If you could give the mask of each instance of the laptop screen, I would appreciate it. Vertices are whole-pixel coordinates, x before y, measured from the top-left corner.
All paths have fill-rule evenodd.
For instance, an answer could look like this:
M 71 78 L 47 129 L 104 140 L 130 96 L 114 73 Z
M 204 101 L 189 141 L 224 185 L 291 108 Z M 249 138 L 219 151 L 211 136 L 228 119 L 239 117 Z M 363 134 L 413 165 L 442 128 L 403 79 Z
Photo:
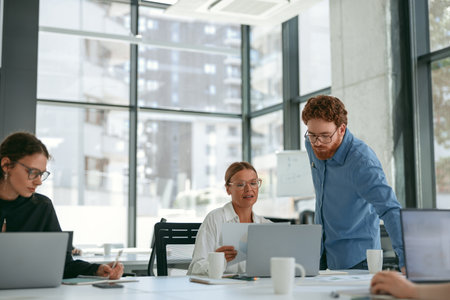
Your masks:
M 401 211 L 406 271 L 408 279 L 417 282 L 429 282 L 450 281 L 450 210 L 445 210 L 431 209 L 427 210 L 409 209 L 405 209 Z

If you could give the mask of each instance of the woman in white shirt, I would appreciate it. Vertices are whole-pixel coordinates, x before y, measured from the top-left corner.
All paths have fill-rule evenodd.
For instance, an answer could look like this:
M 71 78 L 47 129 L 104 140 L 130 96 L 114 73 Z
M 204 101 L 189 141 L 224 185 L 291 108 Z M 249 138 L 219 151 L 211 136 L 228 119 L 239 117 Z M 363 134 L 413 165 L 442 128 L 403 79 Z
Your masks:
M 220 208 L 214 210 L 209 213 L 200 227 L 196 238 L 196 242 L 193 254 L 193 258 L 187 274 L 206 275 L 208 270 L 207 256 L 209 252 L 224 252 L 227 265 L 225 272 L 230 273 L 245 273 L 245 261 L 235 264 L 229 263 L 236 257 L 237 253 L 233 246 L 223 245 L 222 240 L 222 223 L 266 223 L 271 222 L 253 213 L 252 208 L 257 201 L 259 188 L 262 182 L 253 166 L 247 162 L 235 162 L 229 166 L 225 174 L 225 185 L 228 195 L 231 195 L 231 201 Z

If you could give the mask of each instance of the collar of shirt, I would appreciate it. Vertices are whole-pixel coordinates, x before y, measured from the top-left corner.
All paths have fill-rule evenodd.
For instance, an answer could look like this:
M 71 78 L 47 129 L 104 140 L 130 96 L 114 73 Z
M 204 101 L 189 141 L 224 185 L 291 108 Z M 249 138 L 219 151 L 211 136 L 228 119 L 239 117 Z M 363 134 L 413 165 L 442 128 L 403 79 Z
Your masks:
M 239 223 L 239 217 L 236 213 L 234 209 L 231 201 L 224 205 L 224 213 L 226 222 L 229 222 L 234 221 L 237 223 Z M 261 223 L 263 218 L 257 215 L 252 211 L 252 219 L 253 223 Z
M 353 136 L 347 127 L 345 132 L 344 137 L 340 145 L 335 153 L 331 159 L 335 161 L 341 165 L 343 165 L 347 156 L 348 153 L 351 147 L 351 141 L 353 140 Z

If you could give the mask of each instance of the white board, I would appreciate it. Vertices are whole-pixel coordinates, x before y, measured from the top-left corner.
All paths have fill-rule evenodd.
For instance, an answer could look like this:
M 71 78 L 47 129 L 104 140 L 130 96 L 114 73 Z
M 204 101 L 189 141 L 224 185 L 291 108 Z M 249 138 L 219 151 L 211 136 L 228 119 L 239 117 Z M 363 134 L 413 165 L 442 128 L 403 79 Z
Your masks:
M 290 151 L 282 151 L 276 153 L 277 159 L 277 196 L 281 197 L 286 196 L 302 198 L 314 198 L 315 195 L 308 155 L 306 151 L 294 150 Z

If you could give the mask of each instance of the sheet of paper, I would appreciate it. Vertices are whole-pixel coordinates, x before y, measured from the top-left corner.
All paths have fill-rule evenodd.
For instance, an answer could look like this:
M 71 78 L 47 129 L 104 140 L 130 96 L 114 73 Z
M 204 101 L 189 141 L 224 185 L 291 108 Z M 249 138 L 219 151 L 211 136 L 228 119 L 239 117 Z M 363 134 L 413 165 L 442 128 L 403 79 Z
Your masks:
M 340 275 L 324 276 L 308 277 L 301 280 L 297 281 L 298 285 L 328 285 L 351 286 L 365 286 L 369 287 L 371 278 L 374 275 L 370 274 L 365 274 L 361 275 Z
M 222 227 L 222 239 L 223 245 L 229 245 L 233 246 L 238 252 L 236 258 L 228 263 L 231 265 L 238 263 L 242 261 L 246 260 L 247 254 L 247 241 L 248 225 L 251 223 L 224 223 Z

